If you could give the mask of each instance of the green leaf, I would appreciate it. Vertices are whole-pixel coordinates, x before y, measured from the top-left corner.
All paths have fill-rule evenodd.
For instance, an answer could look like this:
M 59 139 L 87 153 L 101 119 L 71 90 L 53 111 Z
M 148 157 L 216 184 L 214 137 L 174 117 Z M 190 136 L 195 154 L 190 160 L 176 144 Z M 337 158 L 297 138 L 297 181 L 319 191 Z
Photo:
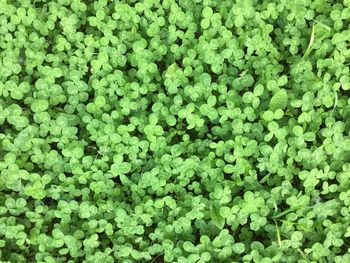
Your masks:
M 225 219 L 221 216 L 218 210 L 214 207 L 212 207 L 210 211 L 210 217 L 212 221 L 212 222 L 217 228 L 222 229 L 223 229 L 225 223 Z
M 232 250 L 237 254 L 242 254 L 245 250 L 245 245 L 242 243 L 235 243 L 234 245 L 233 243 Z
M 36 100 L 32 103 L 31 108 L 33 112 L 42 112 L 48 109 L 49 103 L 48 105 L 48 101 L 44 100 Z
M 278 109 L 283 109 L 287 106 L 288 100 L 288 95 L 286 90 L 284 89 L 280 89 L 274 94 L 270 101 L 269 105 L 269 109 L 273 111 L 277 110 Z
M 97 96 L 95 99 L 95 104 L 98 108 L 102 108 L 106 103 L 106 101 L 104 97 L 102 96 Z

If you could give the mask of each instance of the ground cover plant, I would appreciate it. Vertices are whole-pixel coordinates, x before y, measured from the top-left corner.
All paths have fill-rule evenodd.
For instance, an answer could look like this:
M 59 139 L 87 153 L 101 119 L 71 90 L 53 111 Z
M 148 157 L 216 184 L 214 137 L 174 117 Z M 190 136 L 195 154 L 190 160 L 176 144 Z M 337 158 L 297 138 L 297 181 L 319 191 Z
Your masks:
M 304 0 L 292 1 L 230 0 L 97 0 L 0 0 L 0 262 L 92 262 L 96 263 L 169 262 L 187 263 L 222 262 L 306 262 L 350 262 L 350 74 L 350 1 Z

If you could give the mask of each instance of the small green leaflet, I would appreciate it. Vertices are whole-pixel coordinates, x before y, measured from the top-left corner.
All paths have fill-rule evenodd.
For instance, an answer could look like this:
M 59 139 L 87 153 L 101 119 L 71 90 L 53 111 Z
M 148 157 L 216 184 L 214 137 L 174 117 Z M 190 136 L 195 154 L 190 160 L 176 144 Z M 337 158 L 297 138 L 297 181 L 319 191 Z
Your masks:
M 284 109 L 287 105 L 288 101 L 288 97 L 287 92 L 285 89 L 281 89 L 276 93 L 274 94 L 270 101 L 269 105 L 269 109 L 273 111 L 277 110 L 278 109 Z
M 225 219 L 224 218 L 220 216 L 219 211 L 216 209 L 218 208 L 212 207 L 210 213 L 211 218 L 214 225 L 220 229 L 223 229 L 225 223 Z

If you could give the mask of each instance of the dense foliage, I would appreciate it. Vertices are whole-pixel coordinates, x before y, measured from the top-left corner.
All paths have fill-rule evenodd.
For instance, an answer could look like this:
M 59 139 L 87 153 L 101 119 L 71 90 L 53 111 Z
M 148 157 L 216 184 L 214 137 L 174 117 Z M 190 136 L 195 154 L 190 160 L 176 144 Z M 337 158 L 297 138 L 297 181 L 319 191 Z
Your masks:
M 143 0 L 0 0 L 0 262 L 91 262 L 98 263 L 121 262 L 194 262 L 300 262 L 350 262 L 350 72 L 350 1 L 304 0 L 293 1 L 287 0 Z

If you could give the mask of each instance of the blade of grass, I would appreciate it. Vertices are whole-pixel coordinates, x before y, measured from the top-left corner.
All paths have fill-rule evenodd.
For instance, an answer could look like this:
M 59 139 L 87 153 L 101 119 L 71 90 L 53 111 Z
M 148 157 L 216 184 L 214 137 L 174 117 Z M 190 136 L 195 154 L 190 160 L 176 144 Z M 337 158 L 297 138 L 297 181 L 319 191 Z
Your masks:
M 274 208 L 275 210 L 274 215 L 276 215 L 278 211 L 278 208 L 276 203 L 274 200 Z
M 308 47 L 305 53 L 304 54 L 303 58 L 306 58 L 310 52 L 311 51 L 311 47 L 314 41 L 315 37 L 315 23 L 313 23 L 312 28 L 310 39 Z
M 266 182 L 269 178 L 271 174 L 272 173 L 269 173 L 267 174 L 259 181 L 261 184 Z
M 299 209 L 306 208 L 311 208 L 311 206 L 296 206 L 292 207 L 278 214 L 273 216 L 274 219 L 279 218 L 291 212 L 295 211 Z
M 297 248 L 297 250 L 301 255 L 307 262 L 311 262 L 309 260 L 303 251 L 299 248 Z
M 313 19 L 314 22 L 318 24 L 324 28 L 329 31 L 331 31 L 331 28 L 325 24 L 317 20 Z
M 150 262 L 153 263 L 160 255 L 159 254 Z
M 225 22 L 225 25 L 226 27 L 232 18 L 234 6 L 230 9 L 230 10 L 228 14 L 227 18 Z
M 281 238 L 279 228 L 276 220 L 274 219 L 273 219 L 275 224 L 276 230 L 276 235 L 279 246 L 281 249 L 282 245 Z
M 334 110 L 336 109 L 338 101 L 338 97 L 337 92 L 334 88 L 335 97 L 334 106 L 331 114 L 333 117 Z
M 292 207 L 278 214 L 273 216 L 274 219 L 279 218 L 293 211 L 297 210 L 303 206 L 294 206 L 296 207 Z

